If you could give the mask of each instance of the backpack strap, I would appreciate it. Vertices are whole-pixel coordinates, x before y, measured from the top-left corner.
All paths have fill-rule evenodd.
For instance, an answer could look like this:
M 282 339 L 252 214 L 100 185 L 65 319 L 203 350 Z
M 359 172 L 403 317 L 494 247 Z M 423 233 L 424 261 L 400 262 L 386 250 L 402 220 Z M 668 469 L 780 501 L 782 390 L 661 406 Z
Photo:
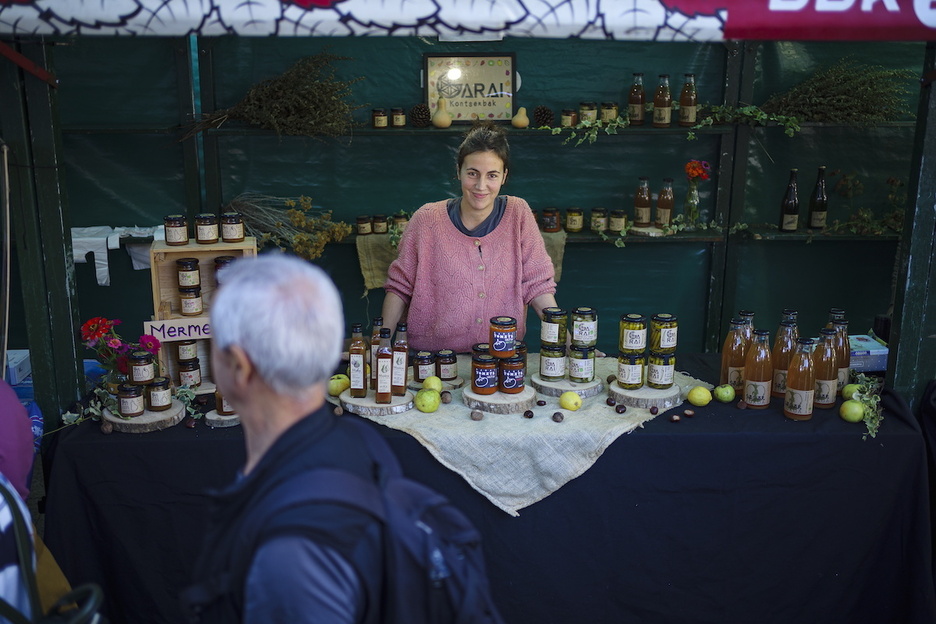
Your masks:
M 20 563 L 19 567 L 27 592 L 32 612 L 36 618 L 41 614 L 41 609 L 35 573 L 31 571 L 32 555 L 29 545 L 29 531 L 19 507 L 19 503 L 5 486 L 0 485 L 0 491 L 11 514 L 18 556 Z M 6 618 L 14 622 L 18 621 L 8 615 L 4 614 Z M 21 622 L 29 622 L 20 613 Z

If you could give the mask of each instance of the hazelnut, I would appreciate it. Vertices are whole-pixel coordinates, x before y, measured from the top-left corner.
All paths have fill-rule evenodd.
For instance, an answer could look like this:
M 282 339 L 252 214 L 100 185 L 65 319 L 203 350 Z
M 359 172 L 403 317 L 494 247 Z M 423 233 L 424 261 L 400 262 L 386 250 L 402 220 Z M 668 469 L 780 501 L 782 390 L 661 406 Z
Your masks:
M 478 410 L 473 410 L 470 415 L 470 418 L 474 421 L 481 421 L 484 417 L 484 413 Z
M 532 419 L 534 416 L 534 412 L 531 410 L 527 410 L 523 413 L 523 417 L 528 419 Z
M 557 423 L 561 423 L 563 421 L 564 417 L 562 413 L 560 412 L 555 412 L 552 416 L 552 420 Z

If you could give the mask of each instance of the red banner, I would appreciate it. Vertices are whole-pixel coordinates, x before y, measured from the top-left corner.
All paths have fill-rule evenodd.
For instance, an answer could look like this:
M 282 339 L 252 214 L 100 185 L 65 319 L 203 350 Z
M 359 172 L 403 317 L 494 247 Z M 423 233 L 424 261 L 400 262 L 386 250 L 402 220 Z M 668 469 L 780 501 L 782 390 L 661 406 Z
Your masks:
M 726 39 L 784 40 L 864 40 L 919 41 L 936 40 L 936 0 L 737 0 L 730 3 L 724 34 Z

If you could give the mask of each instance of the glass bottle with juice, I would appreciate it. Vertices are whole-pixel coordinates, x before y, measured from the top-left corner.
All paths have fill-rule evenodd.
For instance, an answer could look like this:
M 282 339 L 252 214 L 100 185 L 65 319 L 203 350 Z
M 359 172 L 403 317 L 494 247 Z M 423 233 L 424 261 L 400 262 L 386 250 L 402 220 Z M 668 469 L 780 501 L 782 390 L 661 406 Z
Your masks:
M 812 338 L 800 338 L 797 342 L 797 348 L 789 367 L 787 377 L 787 387 L 783 410 L 786 417 L 795 420 L 809 420 L 812 416 L 816 376 L 811 353 L 814 343 Z
M 409 349 L 407 335 L 407 324 L 402 322 L 397 324 L 396 333 L 392 348 L 391 392 L 393 396 L 404 396 L 407 390 L 409 361 L 408 356 Z
M 850 363 L 850 343 L 848 335 L 848 321 L 843 318 L 838 318 L 833 321 L 833 328 L 836 332 L 836 339 L 835 339 L 838 370 L 837 387 L 837 395 L 841 396 L 843 387 L 850 383 L 850 374 L 851 370 Z
M 389 404 L 392 400 L 392 371 L 393 353 L 390 341 L 390 328 L 383 327 L 380 331 L 378 345 L 375 354 L 375 358 L 377 374 L 375 388 L 375 402 L 379 404 Z
M 816 379 L 816 388 L 814 398 L 814 408 L 827 409 L 834 407 L 836 398 L 836 392 L 838 376 L 838 368 L 835 344 L 836 333 L 834 329 L 824 328 L 820 331 L 820 340 L 813 353 L 813 361 Z
M 644 124 L 645 112 L 645 92 L 643 84 L 643 73 L 633 73 L 633 82 L 628 95 L 628 113 L 629 125 L 634 126 L 641 126 Z
M 787 382 L 788 369 L 796 347 L 796 322 L 785 317 L 780 323 L 780 327 L 776 336 L 771 356 L 773 371 L 773 379 L 771 391 L 771 396 L 781 398 L 785 397 Z
M 656 227 L 661 228 L 671 224 L 673 210 L 675 205 L 673 189 L 673 178 L 664 178 L 663 182 L 663 186 L 658 195 L 655 222 Z
M 647 227 L 651 225 L 651 198 L 649 188 L 649 182 L 648 177 L 640 177 L 634 200 L 634 225 L 638 227 Z
M 685 74 L 685 81 L 680 94 L 679 103 L 680 104 L 678 125 L 682 127 L 690 127 L 696 125 L 697 121 L 697 111 L 698 99 L 694 74 Z
M 382 317 L 374 317 L 373 322 L 372 333 L 370 343 L 370 357 L 369 362 L 371 369 L 371 373 L 370 378 L 372 387 L 375 387 L 377 370 L 376 361 L 376 353 L 379 345 L 380 337 L 380 332 L 383 325 L 383 321 Z
M 671 124 L 672 100 L 669 82 L 669 76 L 666 74 L 658 76 L 660 81 L 655 92 L 653 104 L 653 117 L 652 126 L 656 128 L 668 128 Z
M 363 337 L 363 325 L 359 323 L 352 324 L 352 337 L 349 349 L 349 363 L 350 395 L 353 398 L 362 398 L 366 397 L 368 385 L 368 381 L 366 373 L 366 368 L 368 357 L 368 348 L 366 342 Z
M 730 328 L 723 345 L 722 352 L 720 385 L 728 384 L 732 386 L 738 394 L 743 392 L 745 358 L 747 347 L 747 341 L 744 336 L 744 329 L 745 321 L 738 316 L 730 320 Z
M 744 389 L 743 396 L 748 408 L 755 409 L 764 409 L 768 407 L 770 402 L 773 371 L 768 330 L 758 329 L 753 331 L 754 339 L 747 351 L 744 368 Z

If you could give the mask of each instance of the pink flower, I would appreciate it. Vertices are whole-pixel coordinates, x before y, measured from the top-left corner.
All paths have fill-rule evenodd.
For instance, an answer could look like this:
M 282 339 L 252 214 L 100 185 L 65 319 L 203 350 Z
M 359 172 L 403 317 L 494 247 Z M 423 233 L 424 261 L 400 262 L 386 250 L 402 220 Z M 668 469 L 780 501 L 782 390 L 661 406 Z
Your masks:
M 140 347 L 150 353 L 155 355 L 159 351 L 161 344 L 158 339 L 151 335 L 145 334 L 140 336 Z

